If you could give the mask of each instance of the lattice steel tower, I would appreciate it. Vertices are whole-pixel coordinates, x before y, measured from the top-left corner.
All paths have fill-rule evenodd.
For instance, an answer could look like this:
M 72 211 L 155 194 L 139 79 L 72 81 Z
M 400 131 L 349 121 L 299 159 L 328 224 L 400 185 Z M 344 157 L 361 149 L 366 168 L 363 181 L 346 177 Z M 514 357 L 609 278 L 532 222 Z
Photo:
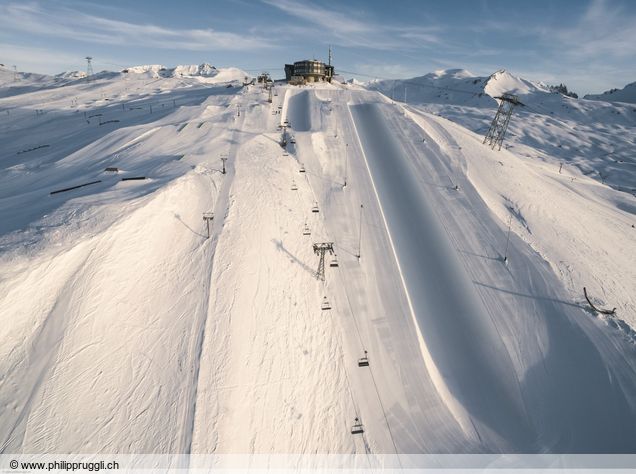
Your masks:
M 483 144 L 487 143 L 494 150 L 497 146 L 500 151 L 505 134 L 507 130 L 514 107 L 518 105 L 524 106 L 519 100 L 517 96 L 505 92 L 502 96 L 494 98 L 500 100 L 499 106 L 496 115 L 492 122 L 489 130 L 484 139 Z
M 87 82 L 90 82 L 90 78 L 93 74 L 93 70 L 91 61 L 92 61 L 93 58 L 89 56 L 85 57 L 85 58 L 87 62 L 87 66 L 86 75 Z
M 318 269 L 316 273 L 317 278 L 323 281 L 325 280 L 325 268 L 324 261 L 325 253 L 328 252 L 333 255 L 334 252 L 333 247 L 333 242 L 324 242 L 322 243 L 314 243 L 313 246 L 314 253 L 320 257 L 319 262 Z

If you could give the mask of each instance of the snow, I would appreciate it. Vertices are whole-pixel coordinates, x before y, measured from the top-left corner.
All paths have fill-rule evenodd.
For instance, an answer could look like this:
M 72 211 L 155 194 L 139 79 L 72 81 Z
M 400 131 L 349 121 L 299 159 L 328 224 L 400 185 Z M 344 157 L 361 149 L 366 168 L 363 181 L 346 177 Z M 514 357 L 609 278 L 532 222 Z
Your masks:
M 490 76 L 484 88 L 485 92 L 492 97 L 496 97 L 501 95 L 505 92 L 521 96 L 539 93 L 549 93 L 548 89 L 532 83 L 531 82 L 515 76 L 504 70 L 496 72 Z
M 612 102 L 620 102 L 636 104 L 636 82 L 628 84 L 622 89 L 612 89 L 601 94 L 590 94 L 585 96 L 584 98 L 590 100 L 598 100 Z
M 204 63 L 199 65 L 179 65 L 173 68 L 168 68 L 162 65 L 145 65 L 129 67 L 124 70 L 126 74 L 151 78 L 180 78 L 184 77 L 191 78 L 197 78 L 202 82 L 213 84 L 236 81 L 242 81 L 248 74 L 240 69 L 231 67 L 218 69 L 208 63 Z
M 85 78 L 86 76 L 86 72 L 82 71 L 65 71 L 67 72 L 60 73 L 55 75 L 54 77 L 60 79 L 78 79 Z
M 353 85 L 278 86 L 272 105 L 261 87 L 225 87 L 246 76 L 240 69 L 185 65 L 170 69 L 155 65 L 56 85 L 55 80 L 0 88 L 0 165 L 0 453 L 317 453 L 634 452 L 636 405 L 636 347 L 631 329 L 635 305 L 633 196 L 621 190 L 634 175 L 625 169 L 634 121 L 623 106 L 591 101 L 574 102 L 506 72 L 480 79 L 463 70 L 441 71 L 410 81 L 372 84 L 385 95 Z M 483 145 L 480 129 L 493 116 L 497 93 L 515 90 L 530 107 L 525 124 L 511 122 L 511 147 L 497 153 Z M 313 242 L 333 242 L 340 266 L 326 268 L 326 281 L 317 280 Z M 617 306 L 617 316 L 602 319 L 591 313 L 580 293 L 584 283 L 599 305 Z M 281 149 L 279 124 L 288 118 L 295 143 Z M 590 159 L 612 139 L 615 161 Z M 408 105 L 396 104 L 387 96 L 406 88 Z M 365 425 L 364 436 L 349 433 L 355 416 Z M 51 191 L 98 180 L 102 182 L 52 195 Z M 215 212 L 208 239 L 203 212 Z M 592 130 L 601 135 L 588 149 L 580 135 L 591 141 Z M 570 157 L 562 149 L 578 145 L 582 152 Z M 604 185 L 588 170 L 607 172 Z M 371 366 L 356 365 L 366 349 Z M 512 234 L 506 251 L 508 217 L 512 215 Z M 325 295 L 333 309 L 319 309 Z M 226 173 L 221 173 L 221 156 L 227 156 Z
M 494 115 L 496 104 L 485 92 L 495 95 L 515 89 L 525 106 L 515 109 L 506 139 L 506 150 L 491 154 L 477 153 L 463 159 L 470 179 L 492 211 L 498 215 L 502 224 L 507 225 L 509 217 L 513 216 L 512 229 L 546 259 L 568 289 L 572 299 L 581 300 L 584 286 L 604 304 L 617 308 L 618 318 L 609 320 L 608 324 L 621 326 L 627 338 L 633 339 L 633 331 L 622 322 L 636 328 L 636 312 L 634 260 L 634 202 L 636 166 L 631 153 L 636 125 L 636 113 L 623 104 L 571 99 L 506 73 L 497 73 L 489 78 L 464 79 L 464 83 L 436 83 L 436 89 L 425 89 L 418 96 L 418 89 L 407 84 L 414 118 L 435 128 L 434 140 L 461 157 L 463 147 L 480 150 L 476 145 L 482 140 Z M 485 102 L 477 102 L 480 87 L 483 89 Z M 386 90 L 386 83 L 372 87 Z M 468 90 L 469 94 L 459 94 L 457 90 Z M 523 95 L 519 84 L 526 84 Z M 477 90 L 467 88 L 473 82 Z

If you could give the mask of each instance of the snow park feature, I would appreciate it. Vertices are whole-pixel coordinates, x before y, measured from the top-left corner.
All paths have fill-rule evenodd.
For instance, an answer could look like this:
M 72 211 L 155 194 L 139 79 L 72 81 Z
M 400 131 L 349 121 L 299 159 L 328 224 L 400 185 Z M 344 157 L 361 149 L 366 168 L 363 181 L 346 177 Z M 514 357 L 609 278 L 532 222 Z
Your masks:
M 633 139 L 636 121 L 630 105 L 601 98 L 578 100 L 502 70 L 483 78 L 462 70 L 447 70 L 414 79 L 349 83 L 276 84 L 276 94 L 250 85 L 246 71 L 203 66 L 136 66 L 117 73 L 46 75 L 0 76 L 0 354 L 0 453 L 156 454 L 213 455 L 260 454 L 394 455 L 403 468 L 411 454 L 566 453 L 636 453 L 636 253 Z M 507 128 L 494 148 L 483 141 L 506 93 L 524 104 L 505 117 Z

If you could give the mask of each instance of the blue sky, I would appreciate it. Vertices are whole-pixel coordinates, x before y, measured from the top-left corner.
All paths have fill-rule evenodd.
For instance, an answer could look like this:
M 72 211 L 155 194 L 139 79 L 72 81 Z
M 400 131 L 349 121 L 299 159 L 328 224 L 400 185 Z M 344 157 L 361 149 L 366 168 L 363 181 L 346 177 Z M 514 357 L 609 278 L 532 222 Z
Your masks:
M 84 55 L 94 56 L 94 70 L 115 70 L 138 64 L 162 64 L 169 66 L 207 62 L 217 66 L 237 66 L 252 72 L 268 70 L 275 76 L 283 76 L 283 63 L 311 57 L 326 60 L 328 45 L 333 45 L 335 68 L 379 78 L 402 78 L 418 76 L 438 69 L 464 68 L 482 76 L 503 68 L 529 79 L 555 83 L 563 82 L 579 93 L 599 92 L 636 81 L 636 0 L 540 0 L 526 1 L 474 0 L 392 0 L 309 1 L 305 0 L 126 0 L 109 0 L 107 6 L 93 1 L 65 0 L 20 1 L 0 0 L 0 63 L 18 66 L 18 70 L 49 73 L 85 68 Z

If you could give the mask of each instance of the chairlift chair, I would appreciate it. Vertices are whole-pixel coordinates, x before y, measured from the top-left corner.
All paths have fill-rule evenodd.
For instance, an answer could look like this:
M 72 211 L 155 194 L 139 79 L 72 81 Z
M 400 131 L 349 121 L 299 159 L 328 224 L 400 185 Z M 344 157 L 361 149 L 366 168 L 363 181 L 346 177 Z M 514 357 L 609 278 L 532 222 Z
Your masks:
M 294 137 L 293 136 L 290 140 L 291 145 L 292 144 L 295 144 L 296 142 Z
M 353 425 L 351 430 L 351 434 L 363 434 L 364 432 L 363 426 L 358 417 L 356 417 L 354 421 L 354 425 Z
M 310 229 L 309 228 L 307 224 L 306 222 L 303 231 L 303 235 L 311 235 Z
M 334 253 L 330 261 L 330 267 L 339 267 L 339 265 L 336 254 Z
M 294 191 L 298 190 L 298 188 L 295 182 L 293 181 L 292 183 L 291 190 Z
M 312 212 L 314 213 L 318 213 L 319 211 L 318 203 L 316 202 L 314 206 L 312 208 Z
M 306 171 L 305 166 L 304 168 L 304 164 L 301 164 L 301 166 L 299 170 L 300 173 L 305 173 Z
M 330 310 L 331 308 L 331 306 L 325 295 L 323 298 L 323 301 L 321 305 L 321 309 L 324 310 Z
M 366 349 L 364 352 L 364 356 L 358 360 L 358 366 L 361 367 L 367 367 L 369 366 L 369 362 L 367 354 L 367 353 Z

